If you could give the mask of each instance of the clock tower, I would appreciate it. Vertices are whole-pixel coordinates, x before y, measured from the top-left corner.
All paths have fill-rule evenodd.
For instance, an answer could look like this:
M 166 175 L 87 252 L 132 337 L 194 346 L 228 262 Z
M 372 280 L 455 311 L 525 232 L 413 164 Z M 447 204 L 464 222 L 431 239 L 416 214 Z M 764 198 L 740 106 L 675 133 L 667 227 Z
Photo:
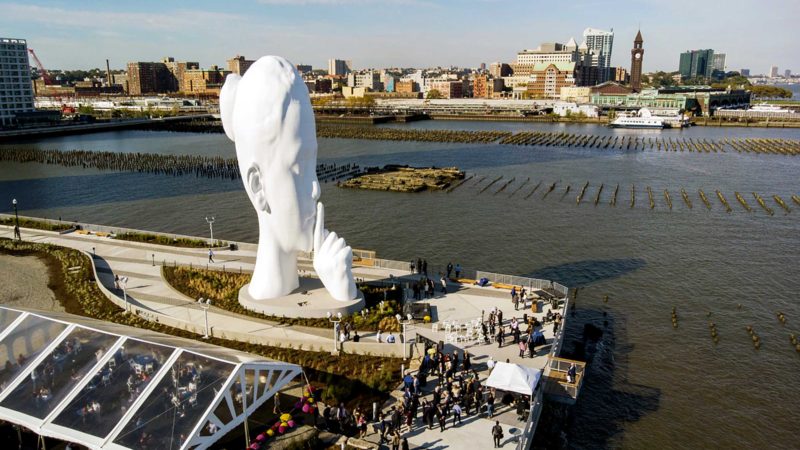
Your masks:
M 643 56 L 644 51 L 643 46 L 643 39 L 640 31 L 638 31 L 634 41 L 634 46 L 631 52 L 631 60 L 630 83 L 633 92 L 641 92 L 641 80 Z

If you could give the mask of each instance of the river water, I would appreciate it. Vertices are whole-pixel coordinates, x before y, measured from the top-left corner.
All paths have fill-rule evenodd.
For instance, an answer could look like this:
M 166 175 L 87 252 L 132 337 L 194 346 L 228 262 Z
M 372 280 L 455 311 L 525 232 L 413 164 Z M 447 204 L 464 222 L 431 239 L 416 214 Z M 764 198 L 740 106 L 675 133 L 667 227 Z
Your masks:
M 789 333 L 800 334 L 800 271 L 800 208 L 789 199 L 800 190 L 800 158 L 770 155 L 680 153 L 328 139 L 319 141 L 319 162 L 456 166 L 477 177 L 452 193 L 406 194 L 345 190 L 323 183 L 327 227 L 344 236 L 353 247 L 377 250 L 379 257 L 401 260 L 422 257 L 438 268 L 450 261 L 482 270 L 554 279 L 572 287 L 581 286 L 567 349 L 574 348 L 588 322 L 606 331 L 593 351 L 586 384 L 567 430 L 567 439 L 574 448 L 622 447 L 627 448 L 797 448 L 796 405 L 800 404 L 797 374 L 800 356 L 789 343 Z M 18 198 L 22 214 L 198 235 L 207 233 L 206 215 L 215 215 L 215 235 L 223 239 L 255 241 L 255 218 L 239 181 L 108 172 L 27 164 L 1 164 L 0 171 L 0 209 L 7 211 L 12 197 Z M 57 138 L 23 144 L 44 148 L 78 149 L 234 156 L 233 144 L 223 135 L 125 131 Z M 800 130 L 697 127 L 685 130 L 646 131 L 612 130 L 600 126 L 511 123 L 428 121 L 392 127 L 566 131 L 587 134 L 627 134 L 714 139 L 729 137 L 776 137 L 800 140 Z M 776 214 L 769 217 L 755 201 L 751 192 L 759 193 Z M 745 327 L 751 325 L 761 339 L 761 349 L 755 351 Z M 794 208 L 786 215 L 771 199 L 777 193 Z M 734 211 L 726 214 L 714 192 L 722 191 Z M 754 212 L 746 212 L 735 199 L 734 190 L 744 195 Z M 704 189 L 713 207 L 709 212 L 698 197 L 698 189 Z M 721 340 L 712 343 L 708 323 L 714 321 Z M 645 186 L 652 186 L 656 207 L 650 210 Z M 620 187 L 616 207 L 608 205 L 617 183 Z M 690 210 L 679 193 L 684 187 L 694 206 Z M 676 307 L 680 326 L 672 328 L 671 308 Z M 575 198 L 588 180 L 589 186 L 579 206 Z M 630 185 L 636 186 L 636 206 L 630 207 Z M 505 177 L 483 193 L 478 192 L 499 175 Z M 662 191 L 668 189 L 674 206 L 669 210 Z M 775 318 L 779 310 L 788 317 L 784 326 Z M 515 180 L 502 192 L 494 193 L 510 178 Z M 557 181 L 556 189 L 543 199 L 547 187 Z M 601 182 L 604 186 L 597 206 L 594 201 Z

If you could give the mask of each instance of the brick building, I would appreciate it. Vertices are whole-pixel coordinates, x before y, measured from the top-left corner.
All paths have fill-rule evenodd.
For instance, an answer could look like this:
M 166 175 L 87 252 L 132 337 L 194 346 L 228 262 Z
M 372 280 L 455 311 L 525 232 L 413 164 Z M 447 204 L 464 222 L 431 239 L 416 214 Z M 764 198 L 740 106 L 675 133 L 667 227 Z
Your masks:
M 130 95 L 141 95 L 161 93 L 173 92 L 177 89 L 178 85 L 173 75 L 164 62 L 128 62 L 128 90 Z
M 229 72 L 239 75 L 244 75 L 245 71 L 256 61 L 252 60 L 248 60 L 243 56 L 238 55 L 233 58 L 227 61 L 227 67 Z

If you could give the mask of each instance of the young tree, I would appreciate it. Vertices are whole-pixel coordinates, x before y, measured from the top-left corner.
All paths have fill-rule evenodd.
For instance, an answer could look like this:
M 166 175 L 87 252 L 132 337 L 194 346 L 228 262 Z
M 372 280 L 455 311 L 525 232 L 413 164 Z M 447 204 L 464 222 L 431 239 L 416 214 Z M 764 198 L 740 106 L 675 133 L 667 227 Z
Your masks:
M 428 91 L 426 99 L 439 99 L 443 98 L 443 97 L 440 91 L 436 89 L 432 89 Z

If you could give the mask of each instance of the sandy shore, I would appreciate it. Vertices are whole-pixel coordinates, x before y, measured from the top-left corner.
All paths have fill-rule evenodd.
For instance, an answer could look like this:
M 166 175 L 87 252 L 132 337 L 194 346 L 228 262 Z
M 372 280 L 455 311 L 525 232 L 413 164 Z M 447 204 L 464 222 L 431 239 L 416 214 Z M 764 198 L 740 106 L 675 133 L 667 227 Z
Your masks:
M 26 307 L 54 311 L 64 311 L 63 307 L 56 301 L 54 293 L 47 287 L 48 277 L 46 265 L 35 256 L 26 256 L 20 257 L 0 254 L 0 304 L 12 306 Z

